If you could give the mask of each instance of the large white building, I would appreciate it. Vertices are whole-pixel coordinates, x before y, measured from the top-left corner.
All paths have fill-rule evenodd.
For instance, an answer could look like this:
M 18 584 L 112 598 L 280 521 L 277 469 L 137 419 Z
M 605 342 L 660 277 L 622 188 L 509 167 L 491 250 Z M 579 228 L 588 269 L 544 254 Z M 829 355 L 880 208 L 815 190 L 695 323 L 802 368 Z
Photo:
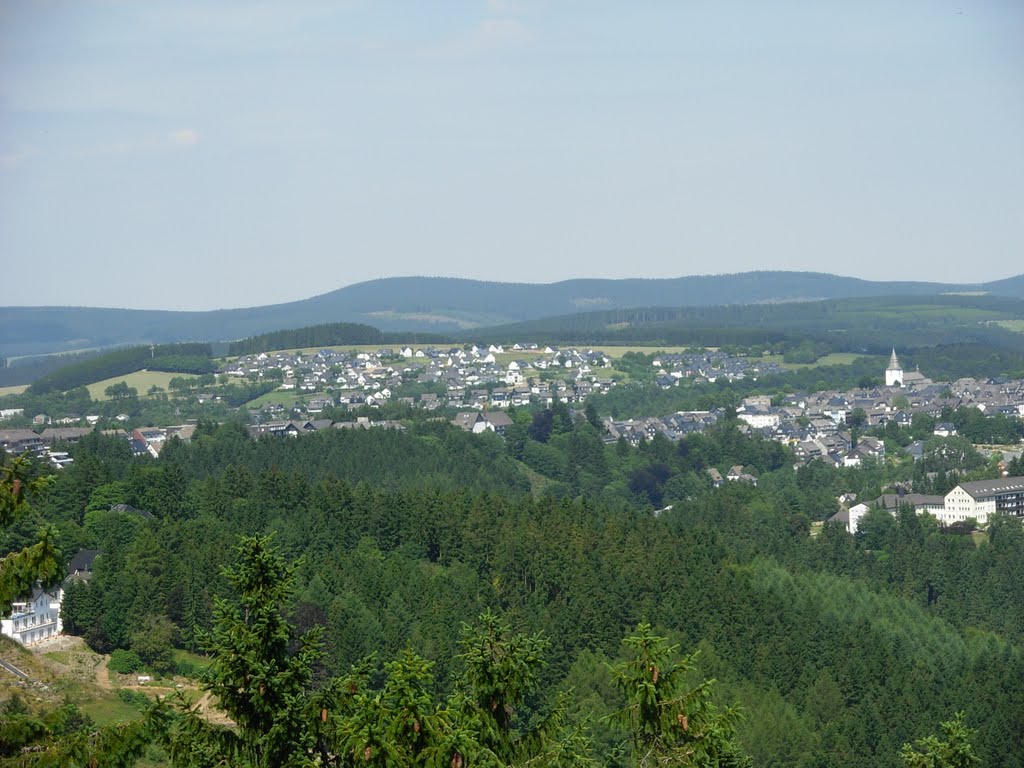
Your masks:
M 26 600 L 13 603 L 11 616 L 0 621 L 0 633 L 23 645 L 32 645 L 54 637 L 62 631 L 60 612 L 63 593 L 62 587 L 58 586 L 48 591 L 38 587 L 34 588 L 30 597 Z
M 947 524 L 973 518 L 980 524 L 985 524 L 996 512 L 1020 517 L 1024 516 L 1024 477 L 1009 477 L 996 480 L 985 480 L 962 483 L 957 486 L 945 496 L 942 514 L 933 512 L 940 521 Z
M 943 525 L 948 525 L 972 518 L 980 525 L 985 525 L 997 513 L 1024 518 L 1024 477 L 1010 477 L 996 480 L 986 480 L 961 483 L 943 497 L 918 494 L 886 494 L 876 500 L 875 505 L 893 514 L 902 505 L 911 505 L 918 514 L 930 514 Z M 843 524 L 851 534 L 856 534 L 862 517 L 870 510 L 866 504 L 859 504 L 830 517 L 829 521 Z

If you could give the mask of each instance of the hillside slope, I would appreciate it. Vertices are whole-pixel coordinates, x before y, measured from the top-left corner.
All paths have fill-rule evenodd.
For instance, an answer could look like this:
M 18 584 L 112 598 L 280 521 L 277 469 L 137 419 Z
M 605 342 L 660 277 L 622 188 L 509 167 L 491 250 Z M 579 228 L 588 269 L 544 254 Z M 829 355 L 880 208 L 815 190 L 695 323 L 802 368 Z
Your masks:
M 357 284 L 299 301 L 267 306 L 199 312 L 183 312 L 72 307 L 0 307 L 0 356 L 34 355 L 77 349 L 191 340 L 214 341 L 236 339 L 270 331 L 343 321 L 365 323 L 386 331 L 455 332 L 478 327 L 508 324 L 561 314 L 651 306 L 697 306 L 768 303 L 891 295 L 929 295 L 957 291 L 993 292 L 1024 299 L 1024 276 L 981 285 L 954 285 L 918 282 L 875 282 L 820 273 L 786 272 L 752 272 L 743 274 L 695 276 L 666 279 L 578 279 L 549 284 L 501 283 L 449 278 L 411 277 L 387 278 Z

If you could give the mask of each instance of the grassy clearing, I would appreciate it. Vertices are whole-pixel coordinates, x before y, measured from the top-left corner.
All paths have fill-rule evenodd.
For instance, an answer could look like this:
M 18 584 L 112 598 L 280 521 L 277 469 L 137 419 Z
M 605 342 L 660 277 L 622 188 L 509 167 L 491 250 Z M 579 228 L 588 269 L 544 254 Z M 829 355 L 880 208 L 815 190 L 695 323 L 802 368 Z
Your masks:
M 300 402 L 304 403 L 310 394 L 299 394 L 294 390 L 274 390 L 258 397 L 246 403 L 244 407 L 251 408 L 260 408 L 274 404 L 278 404 L 289 408 Z M 318 395 L 313 396 L 322 396 L 322 392 Z
M 125 702 L 112 693 L 104 692 L 94 698 L 79 703 L 80 709 L 91 717 L 99 725 L 107 725 L 141 719 L 142 714 L 137 706 Z
M 752 362 L 775 363 L 786 369 L 792 370 L 834 365 L 850 365 L 855 359 L 867 356 L 855 353 L 831 353 L 820 358 L 813 363 L 785 363 L 782 355 L 775 355 L 747 358 Z
M 21 394 L 27 389 L 28 385 L 15 385 L 17 386 L 0 387 L 0 397 L 8 395 Z
M 996 321 L 995 325 L 1020 334 L 1024 334 L 1024 321 Z
M 375 352 L 381 349 L 389 349 L 398 354 L 404 347 L 410 347 L 414 350 L 431 346 L 435 346 L 441 349 L 462 348 L 466 346 L 466 342 L 457 342 L 433 344 L 414 343 L 399 343 L 352 345 L 336 345 L 321 347 L 288 348 L 267 352 L 271 356 L 278 353 L 293 353 L 300 351 L 310 355 L 324 349 L 340 352 Z M 691 348 L 693 346 L 639 345 L 561 345 L 559 349 L 591 349 L 604 352 L 611 357 L 620 357 L 627 352 L 641 352 L 647 354 L 658 352 L 679 353 Z M 506 347 L 506 351 L 495 357 L 500 360 L 535 359 L 544 356 L 543 348 L 536 350 L 516 350 Z M 715 351 L 715 346 L 706 348 Z M 233 360 L 238 358 L 233 357 L 228 359 Z M 413 358 L 414 361 L 422 358 Z
M 636 352 L 648 355 L 658 352 L 671 353 L 681 353 L 693 348 L 695 345 L 677 346 L 653 345 L 618 345 L 614 346 L 608 345 L 598 345 L 591 347 L 596 351 L 601 351 L 613 358 L 619 358 L 628 352 Z M 707 347 L 706 349 L 710 351 L 716 351 L 717 347 Z
M 177 664 L 186 663 L 198 669 L 205 669 L 212 663 L 209 657 L 193 653 L 183 649 L 172 649 L 172 658 Z
M 865 306 L 853 304 L 840 309 L 836 314 L 837 317 L 848 317 L 852 318 L 867 317 L 874 319 L 902 319 L 939 320 L 945 324 L 954 321 L 1000 320 L 1007 313 L 983 308 L 928 304 L 915 304 L 909 303 Z
M 557 482 L 540 474 L 521 461 L 515 460 L 517 465 L 530 482 L 531 488 L 531 494 L 535 497 L 541 496 L 546 488 Z
M 188 374 L 141 370 L 136 372 L 99 381 L 87 386 L 92 399 L 98 401 L 107 400 L 105 388 L 123 381 L 130 387 L 137 389 L 140 396 L 145 396 L 149 389 L 155 385 L 167 389 L 170 380 L 174 378 L 197 378 Z

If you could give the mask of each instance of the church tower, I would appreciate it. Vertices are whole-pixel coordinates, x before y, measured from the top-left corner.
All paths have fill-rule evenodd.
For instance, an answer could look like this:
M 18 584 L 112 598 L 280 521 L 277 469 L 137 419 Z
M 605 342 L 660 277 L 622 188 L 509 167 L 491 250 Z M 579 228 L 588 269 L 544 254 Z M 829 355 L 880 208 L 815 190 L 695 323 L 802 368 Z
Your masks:
M 885 373 L 885 382 L 887 387 L 903 386 L 904 373 L 895 351 L 893 348 L 889 363 Z

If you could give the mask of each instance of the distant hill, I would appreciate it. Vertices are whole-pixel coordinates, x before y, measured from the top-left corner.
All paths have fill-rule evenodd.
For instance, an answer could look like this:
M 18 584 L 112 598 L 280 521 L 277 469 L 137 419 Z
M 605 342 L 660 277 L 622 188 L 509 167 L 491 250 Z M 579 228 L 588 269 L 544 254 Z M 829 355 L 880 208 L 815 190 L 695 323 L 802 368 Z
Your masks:
M 728 275 L 696 276 L 667 279 L 580 279 L 548 284 L 486 282 L 453 278 L 406 277 L 381 279 L 357 284 L 300 301 L 268 306 L 199 312 L 58 307 L 0 307 L 0 358 L 133 344 L 234 340 L 278 330 L 341 322 L 362 323 L 386 331 L 450 333 L 579 312 L 655 306 L 672 307 L 772 303 L 892 295 L 934 295 L 950 292 L 985 292 L 1024 299 L 1024 275 L 990 283 L 971 285 L 912 282 L 875 282 L 821 273 L 789 272 L 754 272 Z
M 1024 300 L 992 295 L 915 295 L 833 299 L 812 302 L 710 306 L 624 308 L 551 317 L 466 332 L 468 338 L 486 341 L 540 340 L 564 344 L 595 344 L 694 345 L 698 346 L 798 344 L 811 339 L 822 346 L 822 351 L 886 354 L 892 347 L 905 349 L 957 344 L 984 345 L 989 348 L 1024 353 L 1024 334 L 1008 330 L 1003 323 L 1017 323 L 1024 319 Z

